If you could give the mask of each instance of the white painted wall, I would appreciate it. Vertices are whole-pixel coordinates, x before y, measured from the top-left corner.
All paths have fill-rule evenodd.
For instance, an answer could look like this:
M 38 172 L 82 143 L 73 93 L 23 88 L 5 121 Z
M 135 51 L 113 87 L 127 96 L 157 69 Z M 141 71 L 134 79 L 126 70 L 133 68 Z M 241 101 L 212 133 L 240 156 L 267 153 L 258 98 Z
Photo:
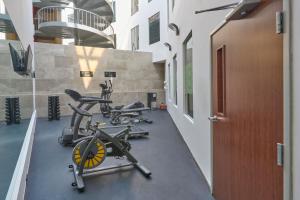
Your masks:
M 292 43 L 293 59 L 292 83 L 293 91 L 292 89 L 293 103 L 292 107 L 293 119 L 293 146 L 294 144 L 293 153 L 293 182 L 294 200 L 300 200 L 300 155 L 299 157 L 300 149 L 300 110 L 300 92 L 299 88 L 300 84 L 300 37 L 299 39 L 300 33 L 300 22 L 299 24 L 300 14 L 299 10 L 300 6 L 300 0 L 292 0 Z
M 163 44 L 167 38 L 167 0 L 153 0 L 149 3 L 148 0 L 139 0 L 139 11 L 132 16 L 131 15 L 131 0 L 116 0 L 116 22 L 112 24 L 115 30 L 117 37 L 117 49 L 126 50 L 131 50 L 131 29 L 137 25 L 139 25 L 139 32 L 140 46 L 139 51 L 149 52 L 153 52 L 153 62 L 165 61 L 168 50 Z M 148 18 L 152 16 L 160 11 L 160 31 L 161 33 L 160 38 L 160 42 L 154 43 L 156 44 L 149 45 L 149 27 Z
M 173 119 L 177 125 L 192 153 L 195 159 L 205 176 L 210 186 L 212 185 L 211 132 L 210 123 L 208 119 L 211 111 L 210 72 L 210 34 L 217 25 L 222 22 L 225 16 L 230 10 L 207 13 L 196 15 L 195 16 L 194 11 L 223 5 L 228 3 L 237 2 L 233 0 L 217 0 L 213 1 L 203 0 L 189 0 L 188 2 L 185 0 L 175 0 L 175 6 L 173 12 L 170 4 L 170 23 L 173 22 L 179 26 L 180 30 L 180 35 L 176 37 L 175 32 L 168 30 L 168 41 L 173 47 L 172 52 L 168 52 L 168 62 L 172 63 L 172 58 L 177 52 L 178 72 L 178 106 L 174 106 L 172 101 L 173 97 L 169 97 L 168 104 L 168 109 Z M 190 31 L 193 31 L 193 72 L 194 114 L 194 119 L 190 120 L 184 113 L 183 84 L 183 43 Z

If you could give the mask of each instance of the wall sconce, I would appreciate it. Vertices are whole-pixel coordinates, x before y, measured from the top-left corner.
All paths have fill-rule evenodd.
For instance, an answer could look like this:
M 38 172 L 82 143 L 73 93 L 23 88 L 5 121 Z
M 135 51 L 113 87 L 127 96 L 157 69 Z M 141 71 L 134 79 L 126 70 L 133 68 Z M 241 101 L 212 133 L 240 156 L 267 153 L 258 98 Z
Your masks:
M 231 3 L 233 4 L 222 5 L 224 6 L 215 7 L 210 9 L 206 9 L 198 11 L 195 11 L 195 14 L 199 14 L 207 12 L 216 11 L 228 9 L 234 8 L 240 3 Z
M 176 24 L 172 23 L 171 22 L 168 26 L 171 30 L 175 31 L 177 36 L 180 34 L 179 28 Z
M 256 8 L 261 2 L 261 0 L 243 0 L 226 16 L 226 20 L 228 21 L 233 20 L 237 20 L 242 18 L 246 16 Z
M 169 51 L 172 51 L 172 47 L 169 43 L 165 42 L 164 45 L 165 46 L 169 48 Z
M 255 9 L 261 2 L 261 0 L 241 0 L 240 2 L 236 3 L 229 4 L 214 8 L 197 11 L 195 11 L 195 14 L 205 13 L 206 12 L 217 11 L 227 9 L 234 9 L 225 17 L 226 19 L 226 21 L 235 20 L 236 20 L 240 19 L 244 17 L 249 13 Z

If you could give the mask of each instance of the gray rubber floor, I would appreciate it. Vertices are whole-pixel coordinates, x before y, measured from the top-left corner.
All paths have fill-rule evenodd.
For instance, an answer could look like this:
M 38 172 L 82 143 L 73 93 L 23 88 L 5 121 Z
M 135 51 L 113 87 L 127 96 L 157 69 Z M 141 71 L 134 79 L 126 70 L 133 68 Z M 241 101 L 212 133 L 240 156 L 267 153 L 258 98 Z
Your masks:
M 57 142 L 57 138 L 61 134 L 61 130 L 69 123 L 69 117 L 63 118 L 59 121 L 50 122 L 45 119 L 38 119 L 31 163 L 29 172 L 25 199 L 30 200 L 81 200 L 85 199 L 128 200 L 212 200 L 209 188 L 201 172 L 195 163 L 186 145 L 183 141 L 177 129 L 173 123 L 168 113 L 163 111 L 156 111 L 145 114 L 155 122 L 151 125 L 147 124 L 142 126 L 150 131 L 150 138 L 131 141 L 132 145 L 132 154 L 144 165 L 152 171 L 152 179 L 146 179 L 138 170 L 132 170 L 97 176 L 88 177 L 85 179 L 86 189 L 84 193 L 79 193 L 70 185 L 73 181 L 73 175 L 68 168 L 68 164 L 71 164 L 71 155 L 72 149 L 60 146 Z
M 1 159 L 0 176 L 0 199 L 5 199 L 15 168 L 25 136 L 29 123 L 29 120 L 22 120 L 21 124 L 6 125 L 4 122 L 0 122 L 0 155 Z

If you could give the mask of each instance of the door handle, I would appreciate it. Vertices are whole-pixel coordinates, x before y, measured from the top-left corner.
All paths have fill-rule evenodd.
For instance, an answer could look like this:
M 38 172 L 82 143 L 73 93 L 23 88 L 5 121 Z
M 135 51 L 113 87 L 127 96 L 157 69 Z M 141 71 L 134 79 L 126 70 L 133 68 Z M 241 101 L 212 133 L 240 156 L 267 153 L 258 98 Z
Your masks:
M 218 122 L 219 120 L 219 118 L 215 115 L 207 118 L 212 122 Z

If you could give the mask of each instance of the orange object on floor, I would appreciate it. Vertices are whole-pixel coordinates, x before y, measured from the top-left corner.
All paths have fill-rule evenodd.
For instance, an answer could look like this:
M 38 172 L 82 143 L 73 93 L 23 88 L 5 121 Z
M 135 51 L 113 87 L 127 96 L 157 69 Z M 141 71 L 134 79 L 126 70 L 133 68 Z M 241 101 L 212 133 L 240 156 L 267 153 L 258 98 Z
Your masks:
M 160 110 L 167 110 L 167 105 L 163 103 L 161 103 L 160 106 Z

